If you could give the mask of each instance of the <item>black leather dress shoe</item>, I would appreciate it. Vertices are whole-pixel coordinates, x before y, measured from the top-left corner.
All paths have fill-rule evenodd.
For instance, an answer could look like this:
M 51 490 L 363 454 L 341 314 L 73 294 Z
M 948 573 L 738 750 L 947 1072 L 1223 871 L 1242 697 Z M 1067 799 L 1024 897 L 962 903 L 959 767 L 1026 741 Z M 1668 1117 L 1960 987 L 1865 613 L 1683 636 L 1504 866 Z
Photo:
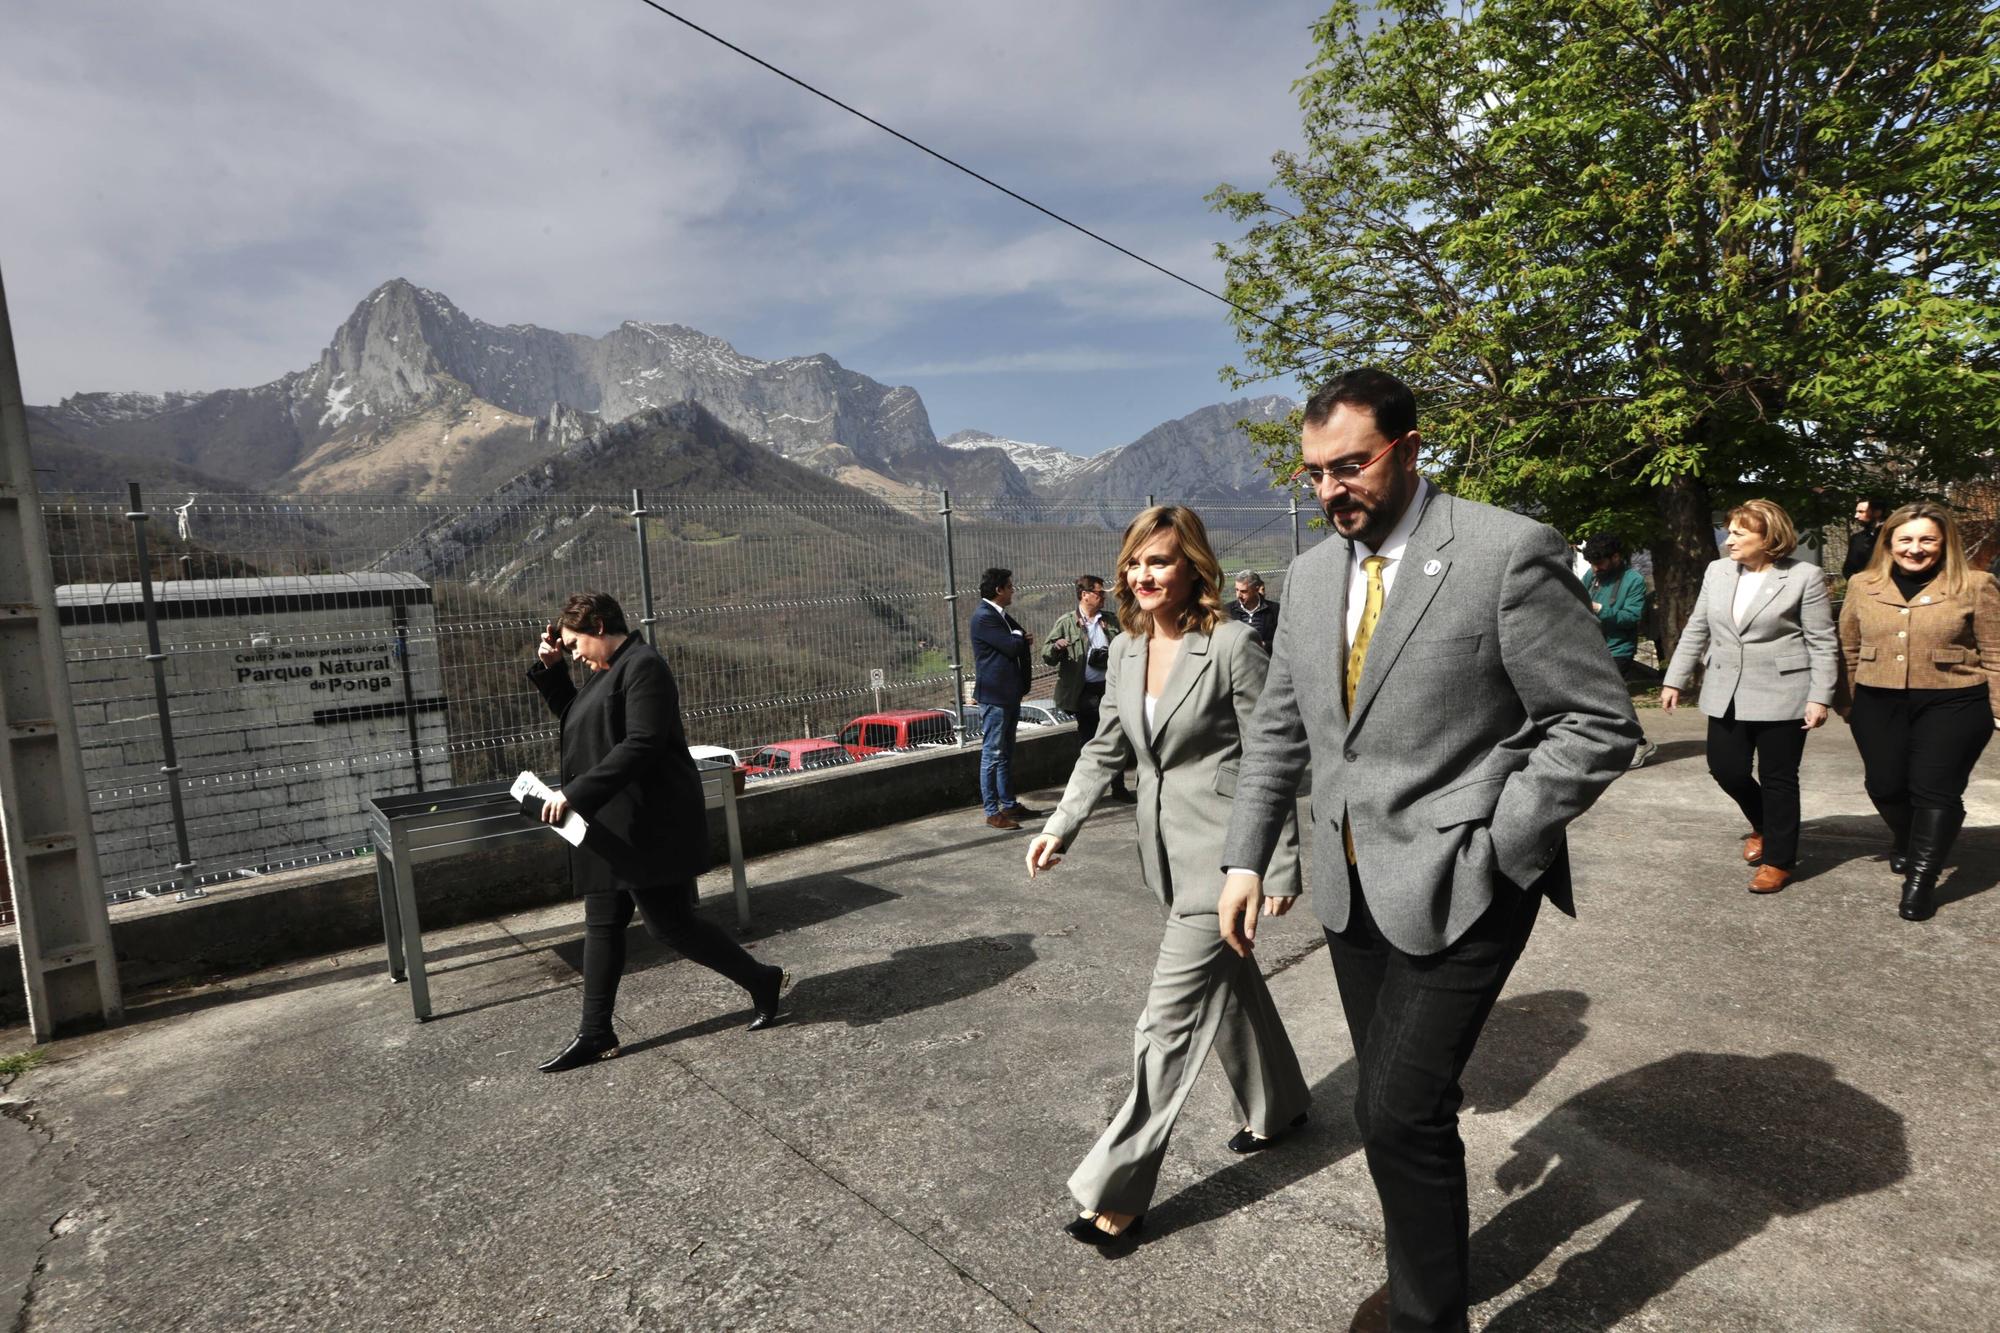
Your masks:
M 766 985 L 753 992 L 753 1002 L 757 1012 L 747 1029 L 755 1032 L 766 1028 L 779 1021 L 782 996 L 790 980 L 789 976 L 782 967 L 774 965 L 768 969 Z
M 552 1074 L 567 1071 L 608 1058 L 615 1058 L 620 1050 L 615 1036 L 592 1037 L 579 1034 L 557 1055 L 539 1065 L 540 1072 Z
M 1129 804 L 1136 804 L 1138 800 L 1137 793 L 1123 786 L 1113 788 L 1110 793 L 1112 799 L 1119 802 Z
M 1035 810 L 1017 803 L 1004 807 L 1001 813 L 1010 818 L 1017 820 L 1033 819 L 1043 817 L 1046 812 Z
M 1285 1129 L 1270 1137 L 1259 1136 L 1246 1127 L 1237 1131 L 1225 1145 L 1230 1151 L 1240 1154 L 1250 1154 L 1270 1148 L 1283 1141 L 1293 1131 L 1303 1126 L 1307 1118 L 1307 1112 L 1300 1112 Z
M 1073 1239 L 1100 1249 L 1108 1249 L 1134 1242 L 1143 1228 L 1144 1214 L 1135 1217 L 1124 1229 L 1117 1233 L 1110 1233 L 1097 1226 L 1094 1218 L 1076 1217 L 1064 1226 L 1064 1231 Z

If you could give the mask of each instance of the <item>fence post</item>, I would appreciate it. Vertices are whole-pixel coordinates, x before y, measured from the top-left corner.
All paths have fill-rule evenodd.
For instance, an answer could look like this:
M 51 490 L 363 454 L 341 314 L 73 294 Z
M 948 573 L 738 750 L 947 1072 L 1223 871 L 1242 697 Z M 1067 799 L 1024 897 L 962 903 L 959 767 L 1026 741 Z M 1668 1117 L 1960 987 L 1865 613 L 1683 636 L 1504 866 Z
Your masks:
M 395 637 L 395 652 L 400 668 L 404 710 L 416 791 L 420 793 L 426 790 L 421 752 L 419 723 L 414 694 L 411 664 L 409 660 L 408 615 L 406 603 L 399 596 L 392 605 L 392 625 Z
M 651 628 L 655 621 L 653 596 L 647 536 L 645 525 L 649 511 L 645 508 L 642 489 L 635 487 L 632 491 L 632 515 L 635 527 L 640 565 L 642 612 L 640 623 L 645 629 L 645 641 L 657 648 Z
M 1292 540 L 1294 559 L 1298 558 L 1302 552 L 1302 546 L 1300 520 L 1300 511 L 1298 498 L 1295 493 L 1290 500 L 1290 514 L 1292 534 Z
M 145 525 L 149 517 L 144 507 L 139 483 L 128 482 L 128 520 L 132 522 L 147 636 L 148 651 L 145 660 L 152 664 L 163 761 L 160 771 L 166 780 L 178 856 L 175 871 L 181 887 L 176 900 L 187 901 L 207 896 L 195 881 L 181 788 L 181 772 L 174 741 L 164 653 L 161 646 Z
M 954 534 L 949 489 L 941 489 L 941 510 L 944 531 L 946 586 L 945 602 L 951 626 L 952 650 L 953 695 L 951 708 L 959 746 L 963 747 L 967 741 L 963 710 L 964 699 L 960 628 L 957 617 L 956 600 Z

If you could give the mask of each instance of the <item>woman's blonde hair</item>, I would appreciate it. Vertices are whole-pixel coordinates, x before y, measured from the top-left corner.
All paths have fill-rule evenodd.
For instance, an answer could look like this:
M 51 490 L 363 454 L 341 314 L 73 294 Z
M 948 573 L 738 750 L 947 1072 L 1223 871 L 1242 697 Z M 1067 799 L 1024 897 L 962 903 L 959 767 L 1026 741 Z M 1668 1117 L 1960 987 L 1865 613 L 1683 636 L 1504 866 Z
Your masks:
M 1162 532 L 1173 531 L 1178 554 L 1188 562 L 1194 574 L 1193 592 L 1178 618 L 1182 630 L 1210 634 L 1222 613 L 1222 572 L 1200 516 L 1191 509 L 1178 505 L 1159 505 L 1142 510 L 1127 526 L 1116 563 L 1115 578 L 1119 622 L 1125 632 L 1135 634 L 1151 632 L 1151 616 L 1141 611 L 1128 581 L 1128 567 L 1140 550 Z
M 1726 522 L 1739 522 L 1760 535 L 1771 558 L 1780 559 L 1791 555 L 1797 548 L 1797 534 L 1795 525 L 1787 512 L 1775 502 L 1763 499 L 1752 499 L 1729 510 Z
M 1943 554 L 1933 586 L 1943 596 L 1956 597 L 1964 592 L 1971 570 L 1957 525 L 1951 511 L 1945 507 L 1928 501 L 1920 501 L 1905 505 L 1891 513 L 1881 526 L 1869 565 L 1850 582 L 1871 580 L 1879 584 L 1888 582 L 1893 564 L 1891 542 L 1894 534 L 1900 526 L 1916 520 L 1928 519 L 1937 524 L 1943 537 Z

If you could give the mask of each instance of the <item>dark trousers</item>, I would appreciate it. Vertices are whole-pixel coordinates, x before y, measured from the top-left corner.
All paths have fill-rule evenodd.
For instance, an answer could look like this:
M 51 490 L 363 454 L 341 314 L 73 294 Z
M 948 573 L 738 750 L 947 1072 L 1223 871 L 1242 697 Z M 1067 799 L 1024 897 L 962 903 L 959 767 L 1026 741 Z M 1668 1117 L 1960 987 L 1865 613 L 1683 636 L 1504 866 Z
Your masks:
M 1906 690 L 1857 686 L 1849 721 L 1863 760 L 1867 794 L 1880 809 L 1903 805 L 1963 813 L 1962 797 L 1974 766 L 1993 734 L 1988 693 L 1984 686 L 1945 690 Z
M 1402 953 L 1383 938 L 1366 905 L 1354 868 L 1349 866 L 1350 918 L 1346 931 L 1327 933 L 1336 979 L 1360 1074 L 1354 1114 L 1384 1216 L 1393 1333 L 1466 1330 L 1469 1293 L 1469 1231 L 1464 1146 L 1456 1127 L 1463 1096 L 1459 1078 L 1508 976 L 1529 938 L 1542 898 L 1537 892 L 1507 889 L 1465 935 L 1440 953 L 1419 956 Z
M 649 934 L 691 960 L 715 971 L 748 990 L 765 978 L 768 970 L 722 930 L 695 914 L 696 890 L 692 881 L 675 885 L 585 894 L 585 929 L 583 947 L 583 1013 L 579 1032 L 588 1037 L 613 1036 L 613 1010 L 626 959 L 626 933 L 636 907 Z
M 1093 682 L 1085 681 L 1075 712 L 1077 720 L 1077 736 L 1079 752 L 1099 731 L 1102 698 L 1105 692 L 1105 681 Z M 1126 781 L 1123 769 L 1113 779 L 1111 791 L 1122 792 L 1126 790 Z
M 1709 771 L 1720 788 L 1736 802 L 1749 824 L 1763 836 L 1763 864 L 1788 871 L 1796 866 L 1800 818 L 1800 765 L 1807 732 L 1801 719 L 1770 721 L 1743 721 L 1735 718 L 1733 706 L 1723 718 L 1708 719 L 1707 759 Z

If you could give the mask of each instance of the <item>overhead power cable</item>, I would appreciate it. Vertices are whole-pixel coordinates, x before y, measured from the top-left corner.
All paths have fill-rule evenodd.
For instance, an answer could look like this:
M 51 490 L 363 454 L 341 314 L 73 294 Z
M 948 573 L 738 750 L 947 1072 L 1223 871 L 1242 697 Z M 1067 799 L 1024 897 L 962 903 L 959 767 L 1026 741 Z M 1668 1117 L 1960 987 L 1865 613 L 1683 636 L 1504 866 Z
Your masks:
M 1301 341 L 1272 319 L 1174 271 L 1037 202 L 888 125 L 674 11 L 655 0 L 639 0 L 645 6 L 682 25 L 933 158 L 1065 226 L 1165 276 L 1269 326 L 1294 342 Z

